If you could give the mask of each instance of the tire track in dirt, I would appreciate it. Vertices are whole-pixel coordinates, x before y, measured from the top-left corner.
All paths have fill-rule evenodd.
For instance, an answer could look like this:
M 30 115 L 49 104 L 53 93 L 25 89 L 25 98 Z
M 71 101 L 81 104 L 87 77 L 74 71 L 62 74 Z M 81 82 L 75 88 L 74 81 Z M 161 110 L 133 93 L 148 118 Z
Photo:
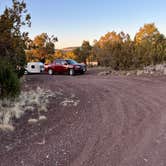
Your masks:
M 1 166 L 7 166 L 11 164 L 16 165 L 23 159 L 25 165 L 46 166 L 132 166 L 166 166 L 166 161 L 165 157 L 166 149 L 166 104 L 165 100 L 166 96 L 166 77 L 108 77 L 97 76 L 89 74 L 82 76 L 71 77 L 63 76 L 49 76 L 45 75 L 41 76 L 26 76 L 29 78 L 33 79 L 33 86 L 39 85 L 56 91 L 59 87 L 67 94 L 74 94 L 79 97 L 80 102 L 77 107 L 57 107 L 52 103 L 49 108 L 53 110 L 56 109 L 55 115 L 54 119 L 52 113 L 47 117 L 51 119 L 45 127 L 45 134 L 39 133 L 41 136 L 46 138 L 46 144 L 41 147 L 37 146 L 34 146 L 34 139 L 30 139 L 30 142 L 22 146 L 16 154 L 13 150 L 2 157 L 0 157 L 4 162 Z M 43 158 L 46 154 L 50 155 L 49 159 Z M 13 159 L 18 160 L 13 162 Z M 36 154 L 36 148 L 38 149 Z
M 147 88 L 148 84 L 146 85 L 147 81 L 142 80 L 143 86 L 136 81 L 123 79 L 121 80 L 116 79 L 114 80 L 101 80 L 96 80 L 92 87 L 99 86 L 94 91 L 99 92 L 93 95 L 102 97 L 100 100 L 96 98 L 96 102 L 100 103 L 96 111 L 101 111 L 101 116 L 103 123 L 99 124 L 98 129 L 99 127 L 100 132 L 96 132 L 96 137 L 100 138 L 95 144 L 94 140 L 91 140 L 95 146 L 94 148 L 91 143 L 91 149 L 88 153 L 82 152 L 90 157 L 83 161 L 83 165 L 101 165 L 105 163 L 104 165 L 124 165 L 128 165 L 133 162 L 135 162 L 130 165 L 136 165 L 143 164 L 147 165 L 147 159 L 142 156 L 155 140 L 159 134 L 157 131 L 161 128 L 160 124 L 162 115 L 165 112 L 160 112 L 160 110 L 163 111 L 166 107 L 164 99 L 165 93 L 164 91 L 160 91 L 160 87 L 156 86 Z M 83 160 L 80 157 L 78 160 L 79 161 Z M 151 83 L 150 79 L 147 83 Z M 140 158 L 140 162 L 136 160 Z M 114 125 L 111 128 L 111 123 Z M 89 143 L 87 141 L 87 148 Z M 100 85 L 104 85 L 101 88 Z M 108 99 L 108 98 L 110 98 L 110 103 Z M 161 95 L 156 95 L 159 93 Z

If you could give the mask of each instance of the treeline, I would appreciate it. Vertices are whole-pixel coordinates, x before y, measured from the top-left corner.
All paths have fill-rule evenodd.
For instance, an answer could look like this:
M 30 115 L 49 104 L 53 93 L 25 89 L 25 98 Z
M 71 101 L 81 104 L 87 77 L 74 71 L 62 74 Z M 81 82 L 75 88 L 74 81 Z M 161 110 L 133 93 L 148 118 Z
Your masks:
M 26 52 L 28 61 L 37 60 L 42 61 L 48 63 L 57 58 L 68 58 L 77 60 L 79 62 L 88 62 L 97 61 L 99 65 L 104 66 L 108 66 L 116 70 L 128 70 L 132 69 L 141 68 L 148 65 L 154 65 L 160 63 L 166 62 L 166 39 L 164 35 L 160 33 L 154 23 L 149 23 L 151 24 L 146 24 L 142 27 L 139 30 L 136 34 L 133 40 L 131 39 L 130 35 L 123 32 L 117 33 L 115 31 L 109 32 L 103 36 L 99 40 L 94 41 L 94 44 L 92 45 L 87 41 L 83 41 L 82 45 L 71 51 L 67 51 L 59 50 L 55 51 L 55 42 L 58 39 L 53 36 L 51 38 L 46 34 L 44 33 L 35 37 L 36 38 L 32 41 L 30 49 Z
M 154 23 L 149 23 L 151 24 L 146 24 L 142 27 L 139 30 L 136 34 L 133 40 L 131 39 L 130 35 L 123 32 L 117 33 L 115 31 L 109 32 L 103 36 L 97 41 L 98 40 L 95 40 L 93 45 L 91 46 L 88 41 L 84 41 L 81 47 L 76 49 L 73 51 L 77 58 L 78 59 L 85 62 L 88 61 L 97 61 L 99 65 L 104 66 L 110 67 L 115 70 L 128 70 L 133 69 L 142 68 L 149 65 L 153 65 L 161 63 L 164 63 L 166 60 L 166 39 L 164 35 L 160 33 Z
M 73 59 L 78 61 L 79 62 L 86 62 L 91 56 L 92 47 L 89 42 L 90 41 L 83 41 L 81 47 L 76 47 L 76 49 L 68 51 L 61 49 L 55 49 L 56 42 L 58 41 L 58 38 L 53 35 L 50 38 L 47 33 L 44 33 L 37 35 L 33 40 L 29 40 L 28 44 L 27 42 L 26 57 L 27 62 L 34 61 L 40 61 L 44 63 L 49 63 L 53 61 L 55 59 Z
M 34 61 L 40 61 L 44 63 L 52 61 L 54 59 L 55 49 L 55 42 L 59 41 L 58 40 L 58 38 L 54 36 L 55 35 L 50 36 L 46 33 L 41 33 L 43 34 L 37 35 L 34 39 L 34 40 L 29 39 L 29 42 L 27 44 L 27 49 L 25 50 L 26 54 L 26 58 L 27 62 Z
M 166 39 L 164 35 L 159 32 L 154 23 L 150 23 L 152 24 L 146 24 L 142 27 L 140 29 L 136 34 L 134 38 L 134 40 L 133 41 L 129 35 L 130 34 L 126 34 L 123 32 L 117 33 L 113 31 L 108 33 L 100 38 L 99 41 L 95 41 L 95 43 L 92 50 L 92 57 L 96 59 L 99 63 L 100 65 L 105 66 L 109 66 L 113 69 L 118 70 L 126 70 L 130 69 L 141 68 L 148 65 L 154 65 L 160 63 L 162 63 L 166 61 Z
M 28 62 L 33 61 L 40 61 L 44 63 L 49 63 L 53 61 L 55 59 L 74 59 L 80 62 L 85 62 L 86 60 L 89 56 L 92 46 L 91 47 L 88 41 L 84 41 L 81 47 L 79 47 L 74 50 L 67 51 L 58 49 L 58 50 L 55 49 L 55 45 L 58 40 L 58 38 L 53 35 L 50 37 L 47 33 L 43 33 L 38 35 L 32 40 L 29 40 L 26 51 L 26 59 Z

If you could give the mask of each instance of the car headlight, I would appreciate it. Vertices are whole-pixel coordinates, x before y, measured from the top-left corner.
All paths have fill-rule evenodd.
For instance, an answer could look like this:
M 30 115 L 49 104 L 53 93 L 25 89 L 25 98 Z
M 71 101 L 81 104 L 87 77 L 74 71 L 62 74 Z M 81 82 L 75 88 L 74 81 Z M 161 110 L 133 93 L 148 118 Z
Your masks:
M 80 69 L 82 67 L 78 66 L 75 66 L 76 69 Z

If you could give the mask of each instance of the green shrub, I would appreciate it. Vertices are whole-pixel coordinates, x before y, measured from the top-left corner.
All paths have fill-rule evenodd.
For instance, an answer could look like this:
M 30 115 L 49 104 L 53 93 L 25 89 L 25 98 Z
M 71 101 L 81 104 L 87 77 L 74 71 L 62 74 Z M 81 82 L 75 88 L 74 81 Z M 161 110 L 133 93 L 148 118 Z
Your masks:
M 0 98 L 14 98 L 19 95 L 20 91 L 20 83 L 17 75 L 14 71 L 12 67 L 7 61 L 3 60 L 1 60 L 0 63 Z

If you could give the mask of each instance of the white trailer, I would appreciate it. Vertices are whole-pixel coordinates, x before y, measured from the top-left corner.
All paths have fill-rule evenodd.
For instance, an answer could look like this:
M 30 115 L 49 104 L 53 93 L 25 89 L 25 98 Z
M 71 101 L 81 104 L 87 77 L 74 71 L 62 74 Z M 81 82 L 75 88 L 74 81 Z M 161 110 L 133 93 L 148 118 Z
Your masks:
M 28 62 L 26 66 L 25 67 L 25 74 L 32 74 L 35 73 L 33 74 L 38 73 L 42 73 L 44 70 L 44 64 L 41 62 Z

